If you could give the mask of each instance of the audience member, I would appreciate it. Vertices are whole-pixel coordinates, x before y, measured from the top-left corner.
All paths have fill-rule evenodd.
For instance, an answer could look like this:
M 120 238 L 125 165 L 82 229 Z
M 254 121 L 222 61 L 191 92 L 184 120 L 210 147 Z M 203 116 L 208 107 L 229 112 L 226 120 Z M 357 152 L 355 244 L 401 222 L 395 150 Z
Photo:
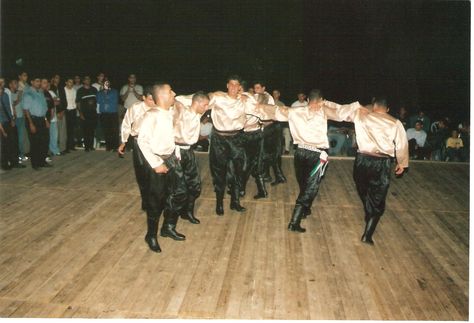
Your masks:
M 17 134 L 14 117 L 11 107 L 10 97 L 5 92 L 4 86 L 0 86 L 0 131 L 1 159 L 1 168 L 4 170 L 9 170 L 14 167 L 19 168 L 24 168 L 25 166 L 19 163 L 18 155 Z
M 101 125 L 104 130 L 106 147 L 106 151 L 115 151 L 118 147 L 119 132 L 118 127 L 118 106 L 119 98 L 118 91 L 110 87 L 110 81 L 104 81 L 104 89 L 98 92 L 97 97 L 97 103 L 99 104 L 100 118 Z
M 56 74 L 51 78 L 50 91 L 54 93 L 53 98 L 54 98 L 56 113 L 56 124 L 58 131 L 58 147 L 61 154 L 66 153 L 67 147 L 67 128 L 65 112 L 66 110 L 66 105 L 61 101 L 61 97 L 66 97 L 60 94 L 61 91 L 64 92 L 64 88 L 61 89 L 60 84 L 61 79 L 59 75 Z
M 57 97 L 54 91 L 51 91 L 49 81 L 46 79 L 41 79 L 41 87 L 44 92 L 44 94 L 48 107 L 47 118 L 49 121 L 50 126 L 49 127 L 49 150 L 52 156 L 60 156 L 61 154 L 58 145 L 58 138 L 57 115 L 56 109 L 57 103 Z
M 66 136 L 67 140 L 65 153 L 76 150 L 76 144 L 75 131 L 77 123 L 77 114 L 76 97 L 77 93 L 73 86 L 73 78 L 66 78 L 66 87 L 60 87 L 60 97 L 62 108 L 65 112 L 66 121 L 67 127 L 66 125 L 67 134 Z
M 409 116 L 408 111 L 405 106 L 401 106 L 398 111 L 398 112 L 395 116 L 402 124 L 406 131 L 409 127 Z
M 79 75 L 75 75 L 73 79 L 73 87 L 76 91 L 80 88 L 82 87 L 82 81 L 80 76 Z
M 453 130 L 450 137 L 447 140 L 446 145 L 447 161 L 462 161 L 463 140 L 460 138 L 458 130 Z
M 143 87 L 141 85 L 137 84 L 136 83 L 136 75 L 131 73 L 128 77 L 128 84 L 125 85 L 121 88 L 120 93 L 121 100 L 122 100 L 124 104 L 124 108 L 127 109 L 134 104 L 142 100 L 143 91 Z
M 284 149 L 283 154 L 287 155 L 290 151 L 291 143 L 291 136 L 288 122 L 279 122 L 281 123 L 283 139 L 284 143 Z M 285 105 L 280 99 L 281 94 L 279 90 L 275 89 L 272 93 L 276 105 L 281 106 L 285 106 Z
M 407 137 L 409 145 L 409 151 L 410 157 L 413 157 L 415 159 L 423 159 L 427 158 L 427 149 L 426 151 L 425 146 L 427 134 L 423 129 L 423 122 L 419 120 L 415 124 L 415 128 L 409 128 L 407 131 Z
M 433 133 L 429 135 L 427 139 L 432 150 L 431 157 L 432 160 L 439 161 L 445 160 L 445 156 L 446 140 L 449 136 L 449 132 L 446 120 L 441 119 L 436 122 L 436 127 L 432 127 Z
M 97 89 L 90 85 L 91 81 L 89 76 L 84 76 L 83 81 L 83 85 L 77 92 L 76 98 L 76 102 L 82 123 L 84 142 L 85 152 L 95 150 L 94 146 L 94 142 L 95 128 L 96 130 L 98 116 L 97 111 Z
M 410 117 L 409 119 L 409 123 L 408 127 L 410 128 L 414 128 L 416 123 L 418 120 L 422 122 L 423 126 L 423 131 L 424 129 L 425 133 L 429 133 L 431 124 L 431 122 L 430 118 L 426 115 L 424 110 L 419 108 L 417 114 Z
M 209 147 L 210 138 L 211 132 L 213 127 L 209 112 L 206 112 L 201 118 L 201 124 L 200 133 L 198 141 L 195 145 L 195 150 L 198 151 L 202 151 L 207 152 Z

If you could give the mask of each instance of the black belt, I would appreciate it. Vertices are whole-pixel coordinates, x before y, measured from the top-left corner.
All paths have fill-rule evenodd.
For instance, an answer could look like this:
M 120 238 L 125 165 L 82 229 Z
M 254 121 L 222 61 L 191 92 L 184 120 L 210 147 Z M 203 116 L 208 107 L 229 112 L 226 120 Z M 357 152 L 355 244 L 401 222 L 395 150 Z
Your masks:
M 221 131 L 215 128 L 214 127 L 214 131 L 219 135 L 224 136 L 233 136 L 243 132 L 243 129 L 230 131 Z
M 358 151 L 357 153 L 360 155 L 377 159 L 388 159 L 392 158 L 391 156 L 384 154 L 370 153 L 366 152 L 362 152 Z

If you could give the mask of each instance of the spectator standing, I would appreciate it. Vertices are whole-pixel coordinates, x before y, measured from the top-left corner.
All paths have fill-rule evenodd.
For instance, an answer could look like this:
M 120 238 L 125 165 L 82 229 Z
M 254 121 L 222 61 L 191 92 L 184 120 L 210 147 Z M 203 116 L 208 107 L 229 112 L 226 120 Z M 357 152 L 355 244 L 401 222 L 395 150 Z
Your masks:
M 65 92 L 64 91 L 64 88 L 60 88 L 60 84 L 61 80 L 60 76 L 57 74 L 52 77 L 50 87 L 50 92 L 54 92 L 53 98 L 54 98 L 56 113 L 56 123 L 58 131 L 58 146 L 59 150 L 62 154 L 66 153 L 67 145 L 67 128 L 65 112 L 66 108 L 66 103 L 62 101 L 61 97 L 65 98 L 64 93 L 61 96 L 61 92 Z
M 76 97 L 77 93 L 73 86 L 73 78 L 67 78 L 65 87 L 61 87 L 59 91 L 62 108 L 65 112 L 66 121 L 67 125 L 66 129 L 67 131 L 66 138 L 67 136 L 66 148 L 65 153 L 76 150 L 75 130 L 77 122 L 77 114 Z
M 79 75 L 75 75 L 73 79 L 73 87 L 76 91 L 80 88 L 82 87 L 82 81 L 80 76 Z
M 83 86 L 77 91 L 76 102 L 78 106 L 80 117 L 82 121 L 84 140 L 85 153 L 96 149 L 94 147 L 94 142 L 95 128 L 96 130 L 98 116 L 97 111 L 97 89 L 90 85 L 91 81 L 89 76 L 84 76 L 83 81 Z
M 121 88 L 120 93 L 120 97 L 121 99 L 124 103 L 124 108 L 127 109 L 137 102 L 142 101 L 143 89 L 142 85 L 136 84 L 136 75 L 131 73 L 128 77 L 128 84 L 125 85 Z
M 25 120 L 22 108 L 18 101 L 18 81 L 14 79 L 9 81 L 10 99 L 11 103 L 12 101 L 15 118 L 15 128 L 17 132 L 18 143 L 17 144 L 20 163 L 27 160 L 26 154 L 29 149 L 29 142 L 25 125 Z
M 402 124 L 406 131 L 409 127 L 409 116 L 408 111 L 405 106 L 401 106 L 398 111 L 398 112 L 395 116 Z
M 288 155 L 290 150 L 291 140 L 291 136 L 289 128 L 288 122 L 281 122 L 282 132 L 284 144 L 284 149 L 283 154 Z M 280 90 L 275 89 L 272 93 L 276 105 L 284 107 L 286 105 L 280 100 L 281 94 Z
M 58 145 L 58 130 L 57 125 L 56 104 L 57 100 L 56 99 L 56 94 L 50 90 L 50 82 L 46 79 L 41 79 L 41 87 L 44 92 L 44 94 L 47 104 L 48 109 L 47 116 L 50 125 L 49 130 L 49 150 L 52 155 L 57 156 L 61 155 Z
M 3 86 L 0 86 L 0 131 L 1 159 L 1 168 L 4 170 L 9 170 L 14 167 L 19 168 L 24 168 L 25 166 L 19 163 L 18 154 L 18 150 L 16 130 L 14 116 L 12 112 L 10 99 Z
M 49 136 L 48 131 L 49 123 L 46 118 L 47 110 L 47 105 L 45 97 L 41 88 L 41 82 L 40 78 L 32 78 L 31 83 L 31 89 L 25 92 L 22 100 L 24 113 L 27 120 L 28 125 L 27 127 L 30 138 L 31 148 L 31 162 L 34 170 L 38 170 L 42 167 L 51 167 L 51 165 L 46 163 L 49 141 Z
M 119 136 L 118 125 L 118 106 L 119 98 L 118 91 L 110 87 L 110 81 L 104 81 L 104 89 L 98 92 L 97 97 L 97 102 L 99 106 L 100 116 L 100 122 L 103 128 L 105 136 L 106 150 L 109 151 L 115 151 L 118 147 L 118 140 Z
M 298 100 L 292 103 L 291 107 L 294 108 L 306 107 L 308 105 L 308 101 L 307 101 L 305 93 L 302 91 L 298 91 L 297 96 Z

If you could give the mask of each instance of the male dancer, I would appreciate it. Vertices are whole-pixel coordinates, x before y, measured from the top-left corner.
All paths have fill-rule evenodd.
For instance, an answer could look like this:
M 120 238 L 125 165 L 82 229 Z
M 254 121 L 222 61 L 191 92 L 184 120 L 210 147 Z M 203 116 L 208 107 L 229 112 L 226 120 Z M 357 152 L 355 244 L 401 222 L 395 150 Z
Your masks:
M 391 159 L 396 158 L 395 174 L 400 177 L 408 167 L 409 154 L 407 137 L 402 123 L 388 114 L 388 106 L 385 98 L 374 98 L 372 112 L 370 113 L 359 109 L 355 106 L 345 107 L 339 115 L 343 121 L 354 122 L 358 151 L 354 164 L 353 176 L 359 196 L 363 204 L 365 215 L 365 228 L 361 241 L 368 244 L 374 245 L 372 237 L 379 221 L 385 210 L 385 203 L 390 181 Z M 342 107 L 337 104 L 325 100 L 324 105 L 334 111 Z
M 119 156 L 123 158 L 125 147 L 130 136 L 133 138 L 133 162 L 136 180 L 138 185 L 142 201 L 141 206 L 142 210 L 146 211 L 147 199 L 146 191 L 148 186 L 147 178 L 146 163 L 137 141 L 142 119 L 146 112 L 151 109 L 157 107 L 152 96 L 152 86 L 145 87 L 143 98 L 142 96 L 143 101 L 136 103 L 127 109 L 126 113 L 122 122 L 121 129 L 121 143 L 118 149 Z
M 209 157 L 210 163 L 210 169 L 216 194 L 216 213 L 221 216 L 224 214 L 223 201 L 226 183 L 226 173 L 229 172 L 229 178 L 231 189 L 231 199 L 230 208 L 239 212 L 247 210 L 240 205 L 240 197 L 239 193 L 241 184 L 240 182 L 245 160 L 245 152 L 241 143 L 241 137 L 244 126 L 246 120 L 245 115 L 247 108 L 243 101 L 239 93 L 241 80 L 239 76 L 233 75 L 227 79 L 227 93 L 224 95 L 213 95 L 209 107 L 212 109 L 211 116 L 213 123 L 213 131 L 211 137 L 211 141 Z
M 209 96 L 202 92 L 198 92 L 193 95 L 183 96 L 179 96 L 175 98 L 174 130 L 175 140 L 175 144 L 179 146 L 181 157 L 181 164 L 183 171 L 187 189 L 187 202 L 181 215 L 182 218 L 188 220 L 195 225 L 201 223 L 194 215 L 195 200 L 200 196 L 201 190 L 201 181 L 198 167 L 192 146 L 198 141 L 200 132 L 201 121 L 201 117 L 209 107 Z
M 282 141 L 283 136 L 282 131 L 281 124 L 270 120 L 263 123 L 264 127 L 264 167 L 265 177 L 268 182 L 272 180 L 270 173 L 270 167 L 272 167 L 276 179 L 271 184 L 272 186 L 287 182 L 286 178 L 283 174 L 281 167 Z M 259 98 L 259 103 L 271 105 L 275 104 L 273 97 L 265 91 L 267 89 L 261 80 L 254 83 L 255 98 Z
M 306 231 L 300 224 L 303 217 L 310 213 L 311 206 L 318 192 L 319 188 L 327 163 L 327 150 L 329 146 L 327 134 L 327 119 L 339 121 L 345 117 L 340 115 L 348 106 L 351 108 L 361 108 L 359 103 L 355 102 L 347 106 L 339 106 L 332 109 L 325 106 L 322 95 L 321 90 L 312 90 L 309 95 L 309 101 L 308 106 L 297 108 L 285 109 L 280 107 L 276 108 L 275 119 L 279 121 L 288 121 L 294 142 L 298 147 L 294 155 L 294 163 L 296 175 L 300 191 L 293 212 L 293 214 L 288 226 L 288 230 L 302 233 Z
M 173 107 L 175 94 L 169 84 L 162 83 L 153 85 L 152 94 L 157 108 L 148 110 L 143 118 L 138 137 L 138 145 L 147 162 L 148 182 L 146 210 L 147 214 L 147 232 L 145 239 L 152 251 L 161 252 L 157 237 L 157 229 L 160 215 L 164 210 L 164 221 L 160 233 L 164 237 L 169 237 L 175 240 L 185 240 L 185 236 L 176 231 L 176 225 L 183 206 L 186 202 L 186 190 L 183 172 L 179 161 L 180 155 L 179 146 L 175 145 L 173 122 Z

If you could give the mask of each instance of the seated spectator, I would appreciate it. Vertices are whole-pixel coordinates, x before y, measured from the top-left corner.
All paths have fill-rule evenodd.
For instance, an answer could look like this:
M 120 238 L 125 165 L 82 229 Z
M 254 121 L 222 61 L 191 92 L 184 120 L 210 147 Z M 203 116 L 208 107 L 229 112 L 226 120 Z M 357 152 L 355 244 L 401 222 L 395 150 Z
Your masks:
M 410 157 L 413 157 L 415 159 L 425 159 L 427 156 L 427 152 L 425 148 L 426 139 L 428 134 L 423 130 L 423 122 L 419 120 L 415 123 L 415 127 L 407 130 L 407 137 L 409 145 L 409 151 Z
M 469 119 L 467 119 L 458 125 L 458 130 L 464 146 L 462 150 L 462 160 L 465 161 L 469 161 L 470 151 L 470 123 Z
M 458 130 L 453 130 L 451 134 L 451 137 L 447 139 L 446 145 L 447 161 L 461 161 L 462 159 L 462 154 L 463 142 L 461 138 L 460 139 Z
M 409 120 L 408 127 L 410 128 L 414 128 L 416 123 L 418 120 L 422 122 L 423 126 L 423 129 L 427 134 L 430 130 L 431 122 L 430 118 L 426 115 L 423 109 L 418 109 L 418 113 L 417 114 L 410 117 Z
M 207 152 L 209 147 L 209 139 L 213 125 L 210 117 L 210 113 L 208 112 L 201 117 L 201 125 L 200 134 L 198 142 L 194 145 L 194 147 L 196 151 L 200 151 Z
M 449 136 L 449 132 L 446 120 L 442 119 L 436 121 L 436 127 L 432 127 L 433 133 L 428 137 L 428 141 L 430 146 L 432 150 L 431 159 L 437 161 L 445 160 L 445 146 L 446 140 Z

